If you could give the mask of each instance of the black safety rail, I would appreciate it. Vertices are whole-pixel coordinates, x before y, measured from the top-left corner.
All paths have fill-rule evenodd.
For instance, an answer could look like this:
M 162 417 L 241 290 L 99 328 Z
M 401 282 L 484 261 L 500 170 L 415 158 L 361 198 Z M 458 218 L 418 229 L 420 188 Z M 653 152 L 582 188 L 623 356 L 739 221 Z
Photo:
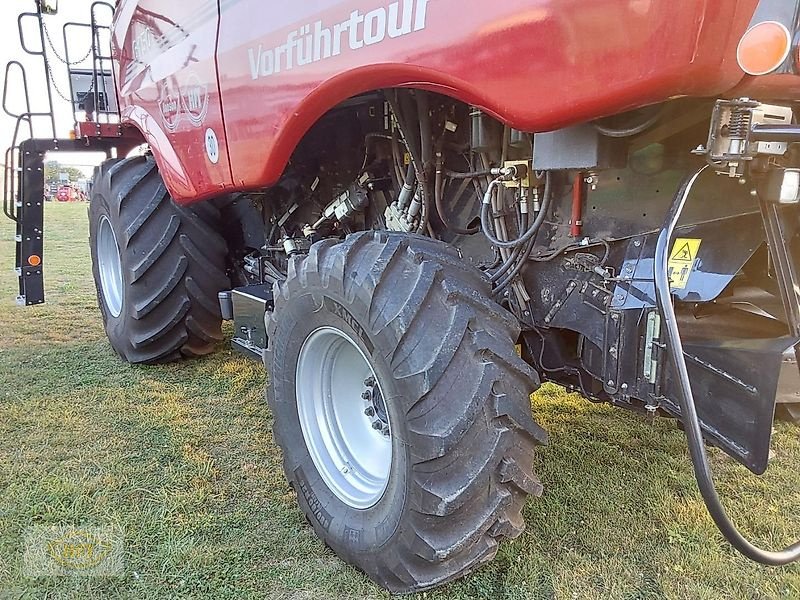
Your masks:
M 44 302 L 44 208 L 45 204 L 44 171 L 45 154 L 52 151 L 100 151 L 110 155 L 120 142 L 116 137 L 102 137 L 100 127 L 104 124 L 119 123 L 116 94 L 111 65 L 110 26 L 98 24 L 99 11 L 106 10 L 113 15 L 114 5 L 101 1 L 91 4 L 91 23 L 67 23 L 64 27 L 64 58 L 59 56 L 46 29 L 38 1 L 36 12 L 23 12 L 17 19 L 20 46 L 24 54 L 41 59 L 41 70 L 45 79 L 46 97 L 39 101 L 47 104 L 39 111 L 32 110 L 27 71 L 19 60 L 12 60 L 5 66 L 2 110 L 16 121 L 12 141 L 5 153 L 3 213 L 16 224 L 16 271 L 19 278 L 19 294 L 16 302 L 21 305 L 36 305 Z M 93 121 L 97 123 L 96 137 L 84 137 L 80 139 L 58 139 L 53 100 L 53 90 L 63 97 L 53 79 L 51 65 L 47 55 L 47 43 L 59 60 L 69 66 L 81 64 L 91 56 L 92 65 L 85 73 L 93 78 L 90 90 L 95 108 Z M 70 63 L 69 34 L 76 29 L 88 30 L 92 39 L 88 53 L 77 61 Z M 23 99 L 24 112 L 14 112 L 7 104 L 12 77 L 17 77 Z M 38 31 L 39 48 L 30 48 L 26 42 L 24 26 L 35 18 Z M 71 75 L 69 79 L 70 104 L 74 116 L 86 98 L 77 98 Z M 108 51 L 102 51 L 102 35 L 108 35 Z
M 110 42 L 111 26 L 99 24 L 99 11 L 107 11 L 109 18 L 113 15 L 114 5 L 101 0 L 93 3 L 90 9 L 90 23 L 68 22 L 63 27 L 63 38 L 65 51 L 64 62 L 70 67 L 81 64 L 90 56 L 92 67 L 84 73 L 91 77 L 91 104 L 94 108 L 93 120 L 99 128 L 101 124 L 119 123 L 119 116 Z M 74 34 L 83 31 L 88 33 L 91 40 L 90 47 L 85 55 L 74 60 L 70 53 L 70 32 Z M 69 90 L 74 112 L 85 108 L 86 96 L 80 97 L 74 88 L 72 76 L 69 80 Z M 107 43 L 104 43 L 103 34 L 108 36 Z M 81 72 L 71 68 L 70 74 Z

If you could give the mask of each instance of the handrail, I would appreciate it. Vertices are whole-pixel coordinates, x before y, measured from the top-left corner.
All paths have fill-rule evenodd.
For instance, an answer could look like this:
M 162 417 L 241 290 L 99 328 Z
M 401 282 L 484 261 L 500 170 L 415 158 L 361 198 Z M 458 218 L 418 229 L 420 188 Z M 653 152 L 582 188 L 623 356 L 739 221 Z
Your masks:
M 110 55 L 107 57 L 100 52 L 100 40 L 99 33 L 101 29 L 106 28 L 111 31 L 110 27 L 98 25 L 98 11 L 102 9 L 109 9 L 112 19 L 115 9 L 113 5 L 103 0 L 97 0 L 90 6 L 90 12 L 92 32 L 92 42 L 93 64 L 92 64 L 94 87 L 94 96 L 95 107 L 99 107 L 98 68 L 98 60 L 99 62 L 99 68 L 102 78 L 102 84 L 105 95 L 107 109 L 111 105 L 109 92 L 107 88 L 105 74 L 105 63 L 108 62 L 108 71 L 111 75 L 113 92 L 115 96 L 116 106 L 119 107 L 119 100 L 116 93 L 116 85 L 113 66 L 113 59 Z M 109 115 L 116 112 L 107 110 L 103 114 Z
M 50 69 L 46 51 L 44 29 L 41 12 L 24 12 L 19 15 L 17 21 L 20 44 L 24 52 L 32 56 L 37 56 L 41 58 L 43 62 L 49 112 L 45 114 L 50 117 L 50 123 L 53 138 L 57 137 L 52 95 Z M 40 50 L 32 50 L 27 46 L 23 29 L 23 23 L 25 19 L 31 17 L 36 18 L 38 26 L 40 42 Z
M 11 146 L 6 150 L 6 166 L 4 174 L 5 192 L 3 196 L 3 211 L 6 216 L 13 221 L 17 220 L 16 213 L 14 207 L 16 192 L 16 179 L 15 175 L 16 167 L 16 153 L 19 149 L 20 144 L 19 140 L 20 128 L 23 122 L 27 122 L 31 128 L 33 119 L 52 117 L 52 113 L 32 112 L 27 112 L 19 115 L 16 122 Z

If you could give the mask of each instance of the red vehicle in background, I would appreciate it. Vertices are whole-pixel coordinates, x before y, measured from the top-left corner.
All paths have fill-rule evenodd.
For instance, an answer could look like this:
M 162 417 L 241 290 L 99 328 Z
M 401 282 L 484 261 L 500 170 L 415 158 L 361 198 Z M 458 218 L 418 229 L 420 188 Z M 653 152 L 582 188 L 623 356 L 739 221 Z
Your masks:
M 42 220 L 39 166 L 48 149 L 102 149 L 110 156 L 94 177 L 90 210 L 90 240 L 99 307 L 112 348 L 127 362 L 153 364 L 208 354 L 223 339 L 222 320 L 234 320 L 233 348 L 263 363 L 270 373 L 267 394 L 287 477 L 313 530 L 341 557 L 393 592 L 422 591 L 461 576 L 493 559 L 500 543 L 523 533 L 523 503 L 544 490 L 533 469 L 535 448 L 548 439 L 531 414 L 530 395 L 543 381 L 553 381 L 596 402 L 682 421 L 700 489 L 711 515 L 732 547 L 764 565 L 785 565 L 800 558 L 800 543 L 775 553 L 756 548 L 733 527 L 717 496 L 704 444 L 714 444 L 758 475 L 766 471 L 775 416 L 799 422 L 800 273 L 800 0 L 508 0 L 491 4 L 474 0 L 324 0 L 288 4 L 261 0 L 121 0 L 115 8 L 98 1 L 92 7 L 93 120 L 76 124 L 76 140 L 30 139 L 8 150 L 22 165 L 21 202 L 5 212 L 17 222 L 21 304 L 43 303 Z M 107 93 L 117 93 L 120 114 L 108 110 Z M 101 25 L 96 12 L 113 10 L 113 23 Z M 31 16 L 41 19 L 49 2 L 40 1 Z M 117 89 L 100 91 L 109 71 Z M 118 158 L 144 144 L 144 156 Z M 97 47 L 104 31 L 113 50 Z M 33 115 L 18 118 L 18 131 Z
M 76 202 L 80 200 L 80 195 L 78 191 L 73 187 L 69 185 L 63 185 L 58 188 L 56 195 L 56 200 L 59 202 Z

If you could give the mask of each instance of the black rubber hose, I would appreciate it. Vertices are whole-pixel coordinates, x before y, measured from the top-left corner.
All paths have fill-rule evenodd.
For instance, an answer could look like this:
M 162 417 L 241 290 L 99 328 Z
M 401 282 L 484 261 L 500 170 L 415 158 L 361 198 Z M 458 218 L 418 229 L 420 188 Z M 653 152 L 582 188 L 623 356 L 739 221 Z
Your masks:
M 493 284 L 500 280 L 517 262 L 520 258 L 520 256 L 525 249 L 525 246 L 517 246 L 513 251 L 510 257 L 491 275 L 490 280 Z
M 434 195 L 431 191 L 428 177 L 433 149 L 432 128 L 428 96 L 426 92 L 419 92 L 417 98 L 417 108 L 419 115 L 419 121 L 421 156 L 420 164 L 416 166 L 422 192 L 420 222 L 417 232 L 419 234 L 425 234 L 430 222 L 430 200 Z
M 528 245 L 514 268 L 501 282 L 497 284 L 495 293 L 501 292 L 515 280 L 527 263 L 534 248 L 533 237 L 541 228 L 549 212 L 552 201 L 553 195 L 549 188 L 551 188 L 547 182 L 546 187 L 545 196 L 543 199 L 539 213 L 536 219 L 529 230 L 532 234 L 527 241 Z M 550 174 L 548 173 L 547 178 L 549 182 Z
M 471 172 L 460 172 L 445 170 L 444 175 L 450 179 L 472 179 L 486 177 L 491 176 L 492 172 L 490 170 Z
M 492 228 L 489 217 L 491 203 L 484 201 L 482 205 L 481 214 L 481 222 L 484 234 L 490 243 L 500 248 L 512 248 L 524 245 L 534 237 L 543 223 L 545 211 L 545 204 L 549 205 L 550 198 L 552 193 L 552 175 L 548 171 L 545 177 L 545 185 L 544 198 L 542 204 L 542 210 L 534 223 L 529 230 L 516 239 L 511 241 L 500 241 L 492 232 Z M 486 193 L 488 195 L 492 192 L 491 187 Z M 493 184 L 497 184 L 496 180 Z
M 417 107 L 419 115 L 420 128 L 421 150 L 422 168 L 427 171 L 431 165 L 433 149 L 433 139 L 429 100 L 427 92 L 421 91 L 417 93 Z
M 423 124 L 416 128 L 408 128 L 406 118 L 409 113 L 404 113 L 401 105 L 401 101 L 411 102 L 408 95 L 400 96 L 396 93 L 394 97 L 387 94 L 386 98 L 397 121 L 400 131 L 404 138 L 411 157 L 411 162 L 410 166 L 414 168 L 422 197 L 421 204 L 420 224 L 416 232 L 421 234 L 428 228 L 429 218 L 429 199 L 432 195 L 427 184 L 419 146 L 420 134 Z M 431 117 L 428 113 L 428 123 Z
M 653 115 L 638 125 L 631 127 L 617 129 L 605 126 L 596 121 L 593 124 L 596 130 L 606 137 L 615 138 L 625 138 L 640 134 L 656 124 L 663 114 L 663 109 L 659 106 Z
M 655 259 L 655 283 L 657 304 L 664 322 L 669 354 L 678 376 L 679 390 L 679 400 L 691 458 L 699 488 L 709 513 L 721 532 L 731 545 L 748 558 L 762 564 L 773 566 L 787 565 L 800 559 L 800 541 L 778 552 L 764 550 L 757 547 L 742 535 L 728 517 L 717 493 L 705 446 L 686 364 L 676 316 L 672 301 L 670 283 L 668 277 L 669 245 L 692 188 L 699 177 L 709 166 L 705 166 L 683 181 L 673 201 L 657 243 Z
M 444 201 L 443 159 L 440 150 L 436 158 L 436 174 L 434 188 L 434 197 L 436 210 L 443 225 L 448 229 L 458 235 L 474 235 L 480 231 L 479 227 L 467 229 L 452 225 L 448 220 L 445 213 Z M 469 183 L 468 179 L 464 181 L 456 196 L 456 200 L 460 199 Z

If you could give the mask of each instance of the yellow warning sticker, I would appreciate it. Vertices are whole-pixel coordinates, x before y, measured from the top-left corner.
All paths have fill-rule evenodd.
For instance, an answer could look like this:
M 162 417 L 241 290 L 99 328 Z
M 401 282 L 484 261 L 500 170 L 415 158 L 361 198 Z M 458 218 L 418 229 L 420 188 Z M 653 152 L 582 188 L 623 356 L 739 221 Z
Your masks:
M 668 276 L 670 280 L 672 289 L 685 289 L 695 266 L 702 240 L 698 239 L 678 238 L 675 242 L 670 256 L 668 270 Z

